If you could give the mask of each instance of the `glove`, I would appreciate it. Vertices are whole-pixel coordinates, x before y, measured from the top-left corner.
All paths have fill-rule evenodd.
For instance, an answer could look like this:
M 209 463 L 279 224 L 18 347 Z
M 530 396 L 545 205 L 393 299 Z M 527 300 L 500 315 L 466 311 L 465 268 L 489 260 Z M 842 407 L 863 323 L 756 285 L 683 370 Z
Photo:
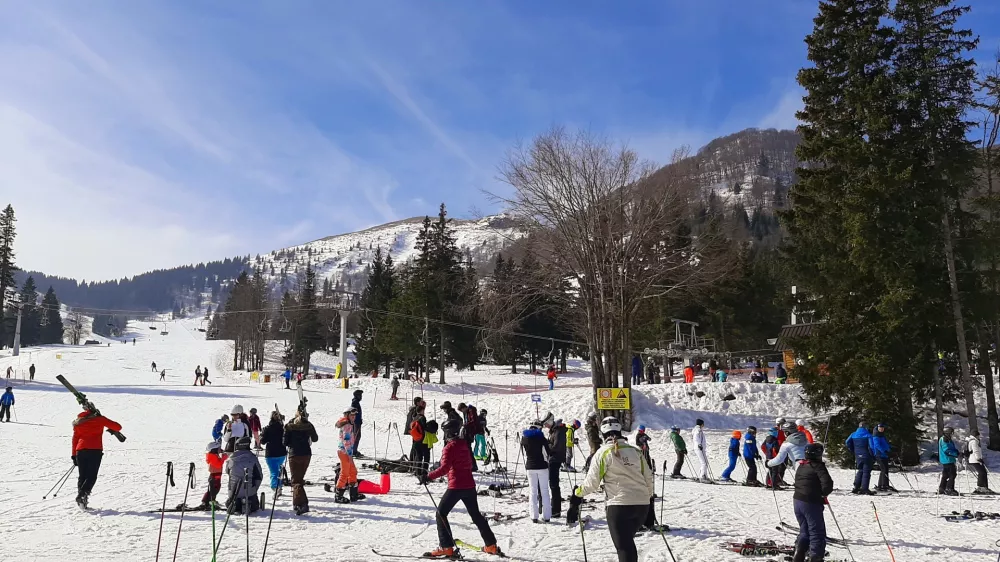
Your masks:
M 74 455 L 70 457 L 72 461 L 74 466 L 78 466 L 77 461 L 77 457 Z
M 573 444 L 575 445 L 579 445 L 579 439 L 575 438 L 574 437 Z
M 583 492 L 582 488 L 578 486 L 574 490 L 574 496 L 582 498 L 583 496 Z
M 700 444 L 698 447 L 699 452 L 700 451 L 704 449 L 703 448 Z

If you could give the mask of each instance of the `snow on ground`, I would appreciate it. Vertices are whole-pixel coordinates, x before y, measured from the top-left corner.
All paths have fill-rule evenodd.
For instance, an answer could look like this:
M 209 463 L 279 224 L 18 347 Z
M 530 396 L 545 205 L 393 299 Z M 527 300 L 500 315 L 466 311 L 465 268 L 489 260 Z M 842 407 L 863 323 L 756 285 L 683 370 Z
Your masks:
M 174 462 L 177 486 L 168 490 L 168 507 L 182 502 L 188 463 L 195 462 L 197 480 L 187 502 L 196 505 L 205 488 L 204 452 L 214 420 L 237 404 L 257 408 L 265 421 L 275 402 L 286 414 L 295 410 L 297 396 L 277 383 L 251 385 L 247 374 L 213 371 L 211 386 L 192 386 L 194 365 L 215 365 L 224 358 L 226 342 L 206 341 L 194 321 L 167 322 L 168 336 L 139 324 L 129 333 L 138 343 L 27 349 L 19 359 L 0 355 L 0 371 L 11 363 L 25 370 L 32 361 L 39 371 L 33 384 L 14 379 L 17 424 L 0 425 L 0 442 L 5 468 L 0 485 L 0 536 L 4 536 L 1 560 L 152 560 L 161 516 L 148 512 L 162 505 L 166 462 Z M 305 381 L 310 413 L 320 435 L 307 479 L 315 482 L 334 473 L 336 438 L 334 423 L 357 387 L 365 390 L 362 453 L 399 458 L 408 438 L 385 432 L 391 421 L 401 426 L 412 395 L 423 395 L 433 409 L 445 400 L 470 402 L 489 411 L 490 426 L 501 457 L 515 470 L 517 431 L 537 415 L 529 397 L 537 388 L 542 397 L 541 413 L 549 411 L 566 420 L 585 419 L 589 408 L 589 378 L 580 364 L 576 371 L 560 377 L 555 391 L 547 392 L 544 378 L 493 369 L 447 373 L 448 385 L 403 383 L 398 402 L 389 401 L 389 384 L 383 379 L 356 379 L 344 390 L 333 380 Z M 423 552 L 436 546 L 433 505 L 422 488 L 407 475 L 393 475 L 393 493 L 343 507 L 319 486 L 308 487 L 312 512 L 303 518 L 292 515 L 289 494 L 278 501 L 267 552 L 268 560 L 376 561 L 372 546 L 388 552 Z M 871 502 L 873 498 L 897 560 L 994 560 L 995 522 L 946 523 L 935 513 L 970 508 L 1000 512 L 996 499 L 922 497 L 854 497 L 838 491 L 830 500 L 857 561 L 889 560 L 874 520 Z M 779 414 L 790 418 L 807 414 L 796 387 L 739 383 L 673 384 L 636 389 L 637 419 L 650 429 L 655 463 L 674 462 L 667 435 L 670 424 L 679 423 L 690 443 L 690 426 L 698 416 L 706 420 L 713 473 L 721 474 L 730 432 L 752 423 L 763 429 Z M 717 543 L 749 537 L 792 542 L 774 528 L 780 518 L 792 520 L 792 494 L 734 486 L 711 486 L 667 480 L 664 489 L 664 520 L 676 529 L 667 536 L 677 560 L 685 562 L 743 560 L 739 555 L 722 551 Z M 79 410 L 72 396 L 54 378 L 63 373 L 108 416 L 123 424 L 126 443 L 107 438 L 101 476 L 91 498 L 92 513 L 80 512 L 73 503 L 75 476 L 57 498 L 40 499 L 69 465 L 71 422 Z M 583 561 L 579 531 L 557 524 L 541 525 L 522 520 L 492 524 L 503 549 L 521 561 Z M 211 515 L 198 512 L 185 515 L 177 560 L 211 560 Z M 616 560 L 601 508 L 585 535 L 588 559 L 594 561 Z M 218 561 L 246 560 L 245 519 L 231 519 Z M 267 524 L 267 511 L 250 518 L 250 558 L 259 560 Z M 638 538 L 641 561 L 670 560 L 658 534 Z M 482 542 L 462 507 L 449 516 L 456 536 L 470 543 Z M 480 497 L 486 512 L 524 513 L 527 505 L 509 498 Z M 180 515 L 166 515 L 161 557 L 172 556 Z M 935 490 L 937 479 L 934 465 L 908 477 L 918 489 Z M 852 472 L 832 468 L 839 490 L 851 488 Z M 149 363 L 168 372 L 167 382 L 159 382 Z M 563 474 L 563 496 L 570 495 L 572 475 Z M 971 483 L 960 472 L 959 490 L 969 490 Z M 835 559 L 846 558 L 846 550 L 829 548 Z M 907 482 L 893 474 L 894 486 L 906 490 Z M 439 497 L 446 485 L 431 484 L 432 493 Z M 486 559 L 481 554 L 465 552 L 467 559 Z M 331 367 L 336 359 L 325 357 L 319 363 Z M 829 535 L 839 534 L 828 516 Z M 480 474 L 480 484 L 489 484 L 489 476 Z

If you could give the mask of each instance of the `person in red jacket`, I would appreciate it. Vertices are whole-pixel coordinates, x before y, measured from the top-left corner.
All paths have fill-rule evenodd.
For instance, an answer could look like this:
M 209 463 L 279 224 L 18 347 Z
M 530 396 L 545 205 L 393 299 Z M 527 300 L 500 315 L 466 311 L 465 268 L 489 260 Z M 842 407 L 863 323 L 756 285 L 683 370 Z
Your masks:
M 216 499 L 221 487 L 221 480 L 224 464 L 229 456 L 221 452 L 221 443 L 216 441 L 208 444 L 206 451 L 206 462 L 209 468 L 208 489 L 203 496 L 201 504 L 197 509 L 211 510 L 213 503 L 218 510 L 219 508 Z
M 502 555 L 495 536 L 479 508 L 475 482 L 472 471 L 472 456 L 468 443 L 459 437 L 462 425 L 458 419 L 447 419 L 441 426 L 446 443 L 441 456 L 439 468 L 428 474 L 427 478 L 433 480 L 448 474 L 448 489 L 442 496 L 438 505 L 437 516 L 437 529 L 440 548 L 424 555 L 428 557 L 447 558 L 457 559 L 459 557 L 447 518 L 450 512 L 459 501 L 463 503 L 473 522 L 479 530 L 485 545 L 483 552 L 488 554 Z
M 78 494 L 76 501 L 81 508 L 86 509 L 89 496 L 96 482 L 103 455 L 103 434 L 105 430 L 119 432 L 123 429 L 120 424 L 102 416 L 97 410 L 89 405 L 73 423 L 72 458 L 74 465 L 78 467 Z
M 247 421 L 248 426 L 253 436 L 255 443 L 255 449 L 260 451 L 260 434 L 262 427 L 260 418 L 258 417 L 256 408 L 250 408 L 250 416 L 248 416 Z

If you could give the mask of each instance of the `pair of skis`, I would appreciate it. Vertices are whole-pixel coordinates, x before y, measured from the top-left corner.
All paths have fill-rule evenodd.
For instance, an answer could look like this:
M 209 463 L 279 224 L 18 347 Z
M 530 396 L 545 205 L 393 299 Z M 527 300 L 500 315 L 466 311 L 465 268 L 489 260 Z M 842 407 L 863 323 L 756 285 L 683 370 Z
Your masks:
M 93 403 L 87 399 L 86 395 L 79 391 L 62 375 L 57 375 L 56 379 L 66 387 L 76 398 L 80 405 L 97 416 L 101 415 L 99 411 Z M 111 434 L 117 438 L 119 442 L 126 442 L 126 437 L 119 432 L 107 428 L 107 432 Z

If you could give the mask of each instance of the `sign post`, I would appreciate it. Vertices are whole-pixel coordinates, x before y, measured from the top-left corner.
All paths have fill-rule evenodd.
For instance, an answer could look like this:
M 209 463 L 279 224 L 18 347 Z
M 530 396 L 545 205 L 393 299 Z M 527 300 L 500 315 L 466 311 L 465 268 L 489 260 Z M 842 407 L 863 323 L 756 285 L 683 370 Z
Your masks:
M 540 394 L 531 394 L 531 401 L 535 404 L 536 410 L 536 420 L 540 415 L 539 410 L 539 406 L 542 400 Z

